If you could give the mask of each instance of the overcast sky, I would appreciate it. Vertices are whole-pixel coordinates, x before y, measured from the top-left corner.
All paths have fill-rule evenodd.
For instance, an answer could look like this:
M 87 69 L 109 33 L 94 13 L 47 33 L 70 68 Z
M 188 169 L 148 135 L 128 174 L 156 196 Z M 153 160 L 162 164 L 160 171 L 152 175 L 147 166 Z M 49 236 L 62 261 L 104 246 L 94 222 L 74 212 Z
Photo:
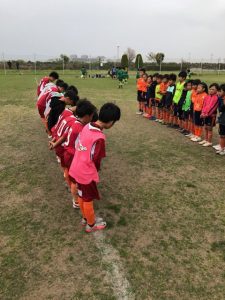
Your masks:
M 120 56 L 129 46 L 144 55 L 151 51 L 164 52 L 167 58 L 204 58 L 209 59 L 213 53 L 213 59 L 225 59 L 225 0 L 144 0 L 22 0 L 0 0 L 0 50 L 5 56 L 12 55 L 32 55 L 36 53 L 38 57 L 57 56 L 62 53 L 69 55 L 74 54 L 80 55 L 85 54 L 93 56 L 102 55 L 108 57 L 116 57 L 118 44 L 120 47 Z

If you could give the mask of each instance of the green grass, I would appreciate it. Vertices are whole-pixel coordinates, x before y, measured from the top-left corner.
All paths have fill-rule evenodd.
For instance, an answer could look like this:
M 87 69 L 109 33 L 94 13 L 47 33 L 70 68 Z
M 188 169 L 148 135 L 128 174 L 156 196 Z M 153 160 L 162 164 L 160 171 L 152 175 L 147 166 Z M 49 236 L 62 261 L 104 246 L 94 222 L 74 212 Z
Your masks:
M 225 210 L 223 185 L 224 159 L 214 155 L 213 149 L 203 149 L 192 143 L 176 132 L 136 116 L 136 92 L 135 83 L 132 78 L 122 91 L 117 88 L 117 82 L 110 79 L 79 79 L 68 73 L 64 78 L 68 83 L 77 85 L 81 97 L 87 97 L 99 107 L 106 101 L 116 101 L 122 109 L 122 119 L 107 134 L 107 157 L 102 165 L 100 190 L 103 200 L 96 204 L 97 213 L 106 218 L 109 225 L 106 231 L 106 240 L 118 251 L 126 275 L 136 299 L 224 299 L 225 289 Z M 1 159 L 0 164 L 1 211 L 0 228 L 0 299 L 114 299 L 112 287 L 104 278 L 108 268 L 102 262 L 100 253 L 93 241 L 93 236 L 85 234 L 79 224 L 80 216 L 71 209 L 71 197 L 64 188 L 62 174 L 52 153 L 48 150 L 46 136 L 35 108 L 35 76 L 6 75 L 0 78 L 1 97 L 0 128 Z M 225 76 L 206 75 L 201 78 L 208 82 L 225 82 Z

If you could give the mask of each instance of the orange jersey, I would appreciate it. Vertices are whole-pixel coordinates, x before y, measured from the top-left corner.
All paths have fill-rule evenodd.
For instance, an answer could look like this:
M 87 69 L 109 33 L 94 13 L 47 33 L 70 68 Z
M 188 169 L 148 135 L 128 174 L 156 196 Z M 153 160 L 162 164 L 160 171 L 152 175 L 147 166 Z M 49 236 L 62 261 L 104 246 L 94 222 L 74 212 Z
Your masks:
M 193 101 L 192 99 L 194 106 L 194 111 L 201 111 L 203 107 L 205 97 L 207 96 L 207 93 L 204 92 L 199 94 L 196 93 L 193 98 L 192 96 Z
M 165 94 L 169 85 L 170 84 L 162 82 L 160 85 L 160 92 L 161 94 Z
M 137 90 L 141 91 L 143 80 L 144 82 L 143 78 L 139 78 L 138 80 L 137 78 Z
M 146 80 L 145 82 L 143 78 L 139 78 L 137 81 L 137 90 L 144 92 L 147 92 L 147 85 L 148 85 Z

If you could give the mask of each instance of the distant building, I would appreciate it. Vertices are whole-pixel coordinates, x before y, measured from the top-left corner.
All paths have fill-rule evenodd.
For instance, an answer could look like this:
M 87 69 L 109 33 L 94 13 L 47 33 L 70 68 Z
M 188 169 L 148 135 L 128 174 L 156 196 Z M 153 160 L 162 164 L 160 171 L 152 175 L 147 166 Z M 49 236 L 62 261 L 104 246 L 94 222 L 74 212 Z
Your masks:
M 81 60 L 86 61 L 89 59 L 88 55 L 81 55 Z
M 72 61 L 76 61 L 78 58 L 78 56 L 74 54 L 72 55 L 70 55 L 70 60 Z

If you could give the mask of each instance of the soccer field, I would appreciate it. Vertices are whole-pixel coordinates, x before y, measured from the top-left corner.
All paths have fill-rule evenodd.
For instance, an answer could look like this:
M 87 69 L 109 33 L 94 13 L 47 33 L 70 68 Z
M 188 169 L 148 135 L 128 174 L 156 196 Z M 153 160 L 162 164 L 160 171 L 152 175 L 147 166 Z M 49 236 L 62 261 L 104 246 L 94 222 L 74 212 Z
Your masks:
M 48 150 L 48 140 L 35 107 L 36 95 L 35 75 L 12 75 L 0 75 L 0 133 L 1 147 L 0 174 L 1 178 L 0 259 L 0 299 L 89 299 L 152 299 L 157 300 L 166 299 L 224 299 L 225 291 L 225 228 L 224 157 L 216 156 L 213 149 L 205 149 L 193 143 L 174 130 L 135 115 L 136 108 L 136 88 L 134 78 L 122 89 L 118 89 L 118 81 L 109 79 L 81 79 L 69 74 L 62 77 L 65 81 L 78 87 L 81 98 L 86 97 L 99 107 L 105 102 L 114 101 L 122 108 L 122 119 L 107 133 L 107 156 L 102 165 L 100 188 L 102 200 L 96 203 L 97 214 L 105 218 L 109 227 L 102 233 L 86 234 L 80 224 L 80 212 L 72 210 L 71 197 L 64 185 L 63 176 L 53 153 Z M 225 82 L 225 75 L 205 75 L 199 78 L 209 83 L 216 82 L 220 83 Z M 217 141 L 216 128 L 213 140 Z M 38 80 L 46 74 L 39 74 Z

